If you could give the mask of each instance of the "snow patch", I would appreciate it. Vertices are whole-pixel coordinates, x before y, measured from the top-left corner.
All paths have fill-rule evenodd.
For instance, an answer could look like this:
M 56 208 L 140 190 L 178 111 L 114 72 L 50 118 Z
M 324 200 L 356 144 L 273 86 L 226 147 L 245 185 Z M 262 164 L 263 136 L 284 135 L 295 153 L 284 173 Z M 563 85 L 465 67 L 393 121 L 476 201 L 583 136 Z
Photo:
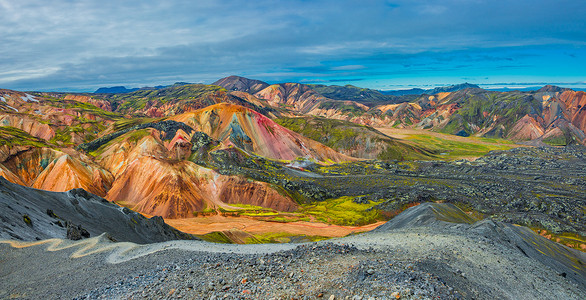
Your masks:
M 11 106 L 7 105 L 7 107 L 12 109 L 16 111 L 17 112 L 19 112 L 18 109 L 15 108 Z
M 0 101 L 1 101 L 6 103 L 7 102 L 5 98 L 4 97 L 0 97 Z
M 20 97 L 23 101 L 28 102 L 38 102 L 36 103 L 40 102 L 33 96 L 29 94 L 24 94 L 27 96 L 25 97 L 20 96 L 22 97 Z
M 292 168 L 298 169 L 302 169 L 306 168 L 314 163 L 309 155 L 305 156 L 307 157 L 299 157 L 295 160 L 292 161 L 288 164 L 285 166 Z

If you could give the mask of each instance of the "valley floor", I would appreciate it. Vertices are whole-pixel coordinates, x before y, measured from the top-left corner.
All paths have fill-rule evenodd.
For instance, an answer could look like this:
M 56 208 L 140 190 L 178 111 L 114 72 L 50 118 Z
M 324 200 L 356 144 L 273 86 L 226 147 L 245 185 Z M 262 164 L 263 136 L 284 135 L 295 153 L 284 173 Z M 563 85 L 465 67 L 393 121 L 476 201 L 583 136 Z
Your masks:
M 372 230 L 385 223 L 381 221 L 375 223 L 362 226 L 343 226 L 323 223 L 302 221 L 285 223 L 261 221 L 245 217 L 226 217 L 217 215 L 208 217 L 198 217 L 183 219 L 165 219 L 166 223 L 182 232 L 199 235 L 220 231 L 234 230 L 245 231 L 252 234 L 267 234 L 276 232 L 294 235 L 301 235 L 327 237 L 342 237 L 354 233 L 358 233 Z
M 466 137 L 436 132 L 429 130 L 405 128 L 375 128 L 379 131 L 389 136 L 426 149 L 434 151 L 443 151 L 440 155 L 438 159 L 447 161 L 461 159 L 474 160 L 484 155 L 493 150 L 506 150 L 521 147 L 527 147 L 526 145 L 513 143 L 515 142 L 502 139 L 496 139 L 476 137 Z

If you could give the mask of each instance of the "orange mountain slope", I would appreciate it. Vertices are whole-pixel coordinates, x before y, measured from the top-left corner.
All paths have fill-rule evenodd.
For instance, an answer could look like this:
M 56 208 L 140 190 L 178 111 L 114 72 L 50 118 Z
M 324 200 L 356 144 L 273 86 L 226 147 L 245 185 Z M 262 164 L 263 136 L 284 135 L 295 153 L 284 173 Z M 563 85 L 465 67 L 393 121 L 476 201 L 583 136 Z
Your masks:
M 25 185 L 40 189 L 61 192 L 76 188 L 82 188 L 97 195 L 105 196 L 110 187 L 114 177 L 107 171 L 84 156 L 77 153 L 73 156 L 61 151 L 48 148 L 33 148 L 29 150 L 24 151 L 10 157 L 1 163 L 0 170 L 6 175 L 5 178 L 14 183 Z
M 113 180 L 113 176 L 108 172 L 98 166 L 85 163 L 66 154 L 50 162 L 48 166 L 39 174 L 32 185 L 33 188 L 61 192 L 70 190 L 74 188 L 82 188 L 97 195 L 105 196 Z
M 271 208 L 282 211 L 291 211 L 297 209 L 297 204 L 287 197 L 282 195 L 265 183 L 258 182 L 235 176 L 227 176 L 221 175 L 210 169 L 204 168 L 189 161 L 177 161 L 163 160 L 151 157 L 141 157 L 131 163 L 128 167 L 115 181 L 106 198 L 139 212 L 151 215 L 157 215 L 169 218 L 183 218 L 193 216 L 194 212 L 221 207 L 232 208 L 229 204 L 247 204 Z

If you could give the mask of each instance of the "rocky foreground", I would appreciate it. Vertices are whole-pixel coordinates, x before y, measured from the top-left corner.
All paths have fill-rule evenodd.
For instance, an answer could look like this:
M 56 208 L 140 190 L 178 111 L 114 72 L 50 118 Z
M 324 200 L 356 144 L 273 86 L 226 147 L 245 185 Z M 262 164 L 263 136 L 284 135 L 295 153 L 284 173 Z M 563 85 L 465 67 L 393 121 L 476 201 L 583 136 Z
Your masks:
M 129 243 L 114 243 L 104 235 L 75 242 L 57 239 L 34 242 L 7 241 L 0 243 L 0 298 L 51 299 L 73 298 L 78 299 L 146 298 L 231 299 L 518 299 L 583 299 L 586 294 L 586 255 L 552 242 L 523 227 L 490 221 L 470 222 L 467 215 L 452 205 L 427 203 L 411 208 L 373 232 L 319 243 L 258 245 L 233 245 L 215 244 L 199 241 L 173 241 L 144 245 Z
M 66 238 L 74 240 L 96 236 L 106 231 L 108 238 L 112 241 L 124 241 L 138 243 L 150 243 L 181 239 L 195 239 L 191 235 L 181 232 L 167 225 L 161 217 L 147 218 L 140 214 L 117 205 L 81 189 L 74 189 L 67 192 L 52 192 L 34 189 L 12 183 L 0 176 L 0 240 L 4 239 L 21 240 L 27 241 L 54 238 Z

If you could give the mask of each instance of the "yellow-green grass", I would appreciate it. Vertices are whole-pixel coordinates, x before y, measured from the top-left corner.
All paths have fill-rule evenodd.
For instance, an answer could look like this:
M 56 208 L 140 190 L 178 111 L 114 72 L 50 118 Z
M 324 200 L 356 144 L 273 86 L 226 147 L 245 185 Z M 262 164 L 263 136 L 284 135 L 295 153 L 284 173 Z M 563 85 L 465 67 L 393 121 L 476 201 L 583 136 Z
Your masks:
M 205 241 L 209 242 L 218 243 L 227 243 L 229 244 L 234 243 L 227 235 L 222 232 L 216 231 L 218 232 L 212 232 L 202 235 L 195 235 Z
M 315 221 L 330 224 L 346 226 L 360 226 L 374 223 L 385 219 L 377 209 L 372 208 L 381 202 L 370 202 L 367 204 L 362 204 L 353 202 L 354 197 L 348 196 L 307 204 L 302 204 L 300 209 L 296 212 L 290 213 L 279 212 L 271 209 L 258 206 L 243 204 L 230 204 L 238 209 L 221 208 L 217 209 L 222 213 L 228 213 L 241 216 L 245 216 L 259 218 L 266 221 L 286 223 L 304 221 Z
M 308 222 L 312 219 L 308 216 L 300 215 L 294 215 L 292 214 L 284 215 L 281 214 L 266 220 L 267 221 L 283 223 L 298 222 Z
M 293 234 L 282 232 L 274 232 L 259 234 L 251 234 L 246 238 L 243 241 L 239 240 L 234 240 L 228 235 L 225 232 L 218 231 L 200 235 L 196 235 L 197 237 L 209 242 L 218 243 L 226 243 L 230 244 L 235 243 L 255 244 L 276 243 L 288 243 L 296 241 L 294 240 L 303 241 L 309 241 L 314 242 L 329 239 L 330 237 L 321 236 L 315 235 L 301 235 Z
M 278 216 L 280 213 L 270 208 L 246 204 L 230 204 L 231 208 L 225 207 L 220 207 L 216 209 L 210 208 L 206 208 L 201 211 L 193 212 L 194 216 L 204 215 L 211 214 L 219 212 L 221 214 L 228 214 L 236 216 L 264 217 Z
M 418 146 L 426 149 L 435 153 L 435 159 L 448 161 L 461 159 L 463 158 L 478 157 L 482 156 L 493 150 L 508 150 L 516 147 L 514 143 L 510 141 L 499 139 L 472 137 L 468 137 L 469 142 L 466 142 L 453 140 L 448 136 L 444 138 L 437 135 L 432 136 L 423 132 L 420 134 L 412 134 L 404 139 Z
M 233 207 L 236 207 L 236 209 L 224 208 L 220 208 L 221 211 L 226 212 L 232 212 L 240 214 L 238 215 L 263 217 L 268 216 L 275 216 L 279 214 L 279 213 L 272 209 L 248 204 L 229 204 Z
M 260 211 L 262 212 L 246 212 L 240 213 L 240 215 L 245 216 L 262 217 L 274 216 L 278 216 L 280 214 L 277 212 L 266 212 Z
M 10 146 L 23 146 L 46 147 L 50 146 L 42 139 L 33 136 L 29 134 L 29 133 L 17 128 L 8 126 L 0 126 L 0 147 L 5 145 Z
M 378 210 L 371 208 L 381 202 L 371 202 L 367 204 L 362 204 L 353 202 L 354 197 L 346 196 L 342 197 L 304 205 L 300 211 L 305 214 L 313 216 L 318 221 L 331 224 L 351 226 L 357 226 L 370 224 L 383 219 Z
M 571 248 L 586 252 L 586 237 L 582 236 L 578 234 L 565 232 L 557 234 L 551 232 L 544 229 L 536 228 L 530 228 L 535 232 L 551 240 Z
M 246 244 L 250 244 L 273 243 L 287 243 L 291 242 L 296 238 L 307 240 L 314 242 L 329 239 L 329 237 L 318 236 L 314 236 L 298 235 L 279 232 L 272 233 L 268 233 L 252 235 L 254 236 L 245 240 Z

